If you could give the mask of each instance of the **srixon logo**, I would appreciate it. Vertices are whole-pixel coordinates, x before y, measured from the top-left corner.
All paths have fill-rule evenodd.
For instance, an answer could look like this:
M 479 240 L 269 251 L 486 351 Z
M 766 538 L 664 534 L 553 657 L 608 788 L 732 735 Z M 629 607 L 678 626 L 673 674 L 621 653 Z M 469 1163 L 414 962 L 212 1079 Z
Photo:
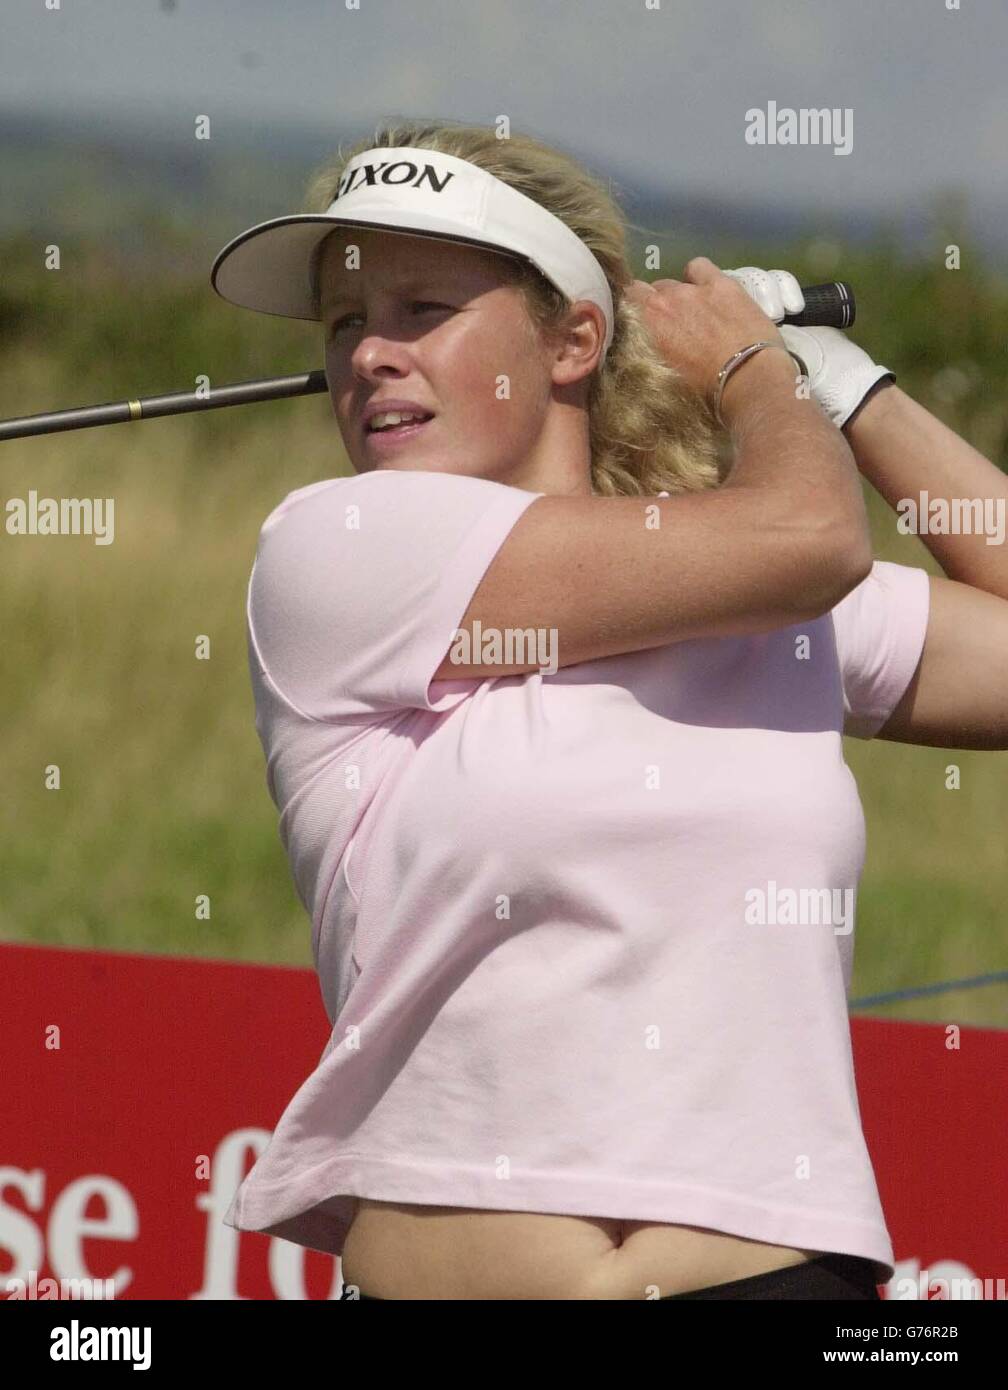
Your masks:
M 401 160 L 393 162 L 368 163 L 355 166 L 346 172 L 340 182 L 336 196 L 337 200 L 344 195 L 361 187 L 381 184 L 406 187 L 410 186 L 419 187 L 425 185 L 440 194 L 455 175 L 453 171 L 446 171 L 440 178 L 435 167 L 430 164 L 419 165 L 409 161 Z

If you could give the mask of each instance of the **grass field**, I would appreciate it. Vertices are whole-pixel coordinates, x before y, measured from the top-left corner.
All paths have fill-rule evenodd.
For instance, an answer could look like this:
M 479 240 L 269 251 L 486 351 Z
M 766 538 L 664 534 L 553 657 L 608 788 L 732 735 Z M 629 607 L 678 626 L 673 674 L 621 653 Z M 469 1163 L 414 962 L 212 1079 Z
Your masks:
M 310 926 L 295 894 L 279 839 L 255 729 L 245 647 L 244 598 L 259 527 L 272 506 L 294 488 L 347 470 L 326 397 L 5 443 L 4 496 L 116 497 L 116 543 L 97 547 L 90 537 L 3 537 L 4 639 L 3 715 L 8 748 L 0 862 L 0 935 L 7 940 L 310 965 Z M 845 752 L 861 790 L 868 826 L 868 857 L 859 900 L 855 997 L 1008 967 L 1008 755 L 845 741 Z M 318 328 L 249 314 L 221 304 L 204 285 L 171 281 L 169 250 L 160 250 L 156 275 L 107 265 L 94 250 L 57 275 L 40 270 L 36 248 L 9 242 L 0 299 L 0 417 L 187 388 L 205 371 L 213 385 L 318 366 Z M 706 249 L 720 265 L 787 265 L 807 284 L 843 272 L 859 289 L 858 341 L 898 373 L 901 385 L 1003 468 L 1008 466 L 1008 284 L 990 270 L 945 271 L 937 250 L 932 267 L 901 263 L 891 247 L 834 258 L 818 246 Z M 999 985 L 879 1008 L 885 1016 L 1008 1027 L 1008 985 Z M 894 514 L 867 488 L 877 556 L 940 572 L 918 539 L 896 535 Z M 945 790 L 945 768 L 960 766 L 962 790 Z M 211 897 L 210 920 L 194 917 L 198 894 Z M 60 767 L 60 791 L 46 790 L 45 768 Z M 195 659 L 196 638 L 210 637 L 211 660 Z

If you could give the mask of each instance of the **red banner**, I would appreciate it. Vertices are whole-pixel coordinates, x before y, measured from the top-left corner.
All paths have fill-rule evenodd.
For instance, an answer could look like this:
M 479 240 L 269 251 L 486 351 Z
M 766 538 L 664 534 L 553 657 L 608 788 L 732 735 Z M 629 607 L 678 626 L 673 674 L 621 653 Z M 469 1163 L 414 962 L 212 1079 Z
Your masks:
M 290 1243 L 224 1227 L 222 1215 L 290 1097 L 318 1062 L 330 1033 L 315 975 L 307 970 L 6 944 L 0 950 L 5 1049 L 0 1086 L 0 1294 L 41 1298 L 54 1281 L 113 1280 L 117 1299 L 332 1299 L 339 1293 L 338 1260 Z M 853 1037 L 862 1117 L 899 1266 L 888 1293 L 898 1297 L 965 1296 L 1004 1297 L 1008 1246 L 1005 1096 L 1008 1092 L 1008 1036 L 1004 1032 L 855 1019 Z M 970 1295 L 955 1280 L 989 1280 Z

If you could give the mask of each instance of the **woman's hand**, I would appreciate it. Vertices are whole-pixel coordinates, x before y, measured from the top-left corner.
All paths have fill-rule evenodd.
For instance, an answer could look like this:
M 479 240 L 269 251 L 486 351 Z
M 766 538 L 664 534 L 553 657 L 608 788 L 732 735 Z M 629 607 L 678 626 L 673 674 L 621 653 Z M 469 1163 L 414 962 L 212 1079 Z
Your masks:
M 762 340 L 774 343 L 786 351 L 788 347 L 776 325 L 739 284 L 704 256 L 691 259 L 684 269 L 684 280 L 660 279 L 653 282 L 634 281 L 626 292 L 664 360 L 675 369 L 711 404 L 720 369 L 733 354 L 752 343 Z
M 773 321 L 780 325 L 779 332 L 788 349 L 802 361 L 811 396 L 838 428 L 842 428 L 862 403 L 875 385 L 884 378 L 895 380 L 895 372 L 878 364 L 839 329 L 824 326 L 798 327 L 781 323 L 785 313 L 799 313 L 804 307 L 804 297 L 797 279 L 791 273 L 781 270 L 768 271 L 749 266 L 723 272 L 725 276 L 734 279 Z
M 781 325 L 780 332 L 790 350 L 802 361 L 812 396 L 837 427 L 842 428 L 853 415 L 876 384 L 886 378 L 895 382 L 895 372 L 878 364 L 840 330 L 827 326 L 805 327 Z

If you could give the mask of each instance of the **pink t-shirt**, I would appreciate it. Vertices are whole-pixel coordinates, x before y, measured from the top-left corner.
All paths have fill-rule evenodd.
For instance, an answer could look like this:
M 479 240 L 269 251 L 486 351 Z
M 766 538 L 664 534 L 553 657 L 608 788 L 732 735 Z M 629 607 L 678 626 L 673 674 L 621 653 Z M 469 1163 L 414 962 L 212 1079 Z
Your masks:
M 486 568 L 524 509 L 540 494 L 472 476 L 381 469 L 293 490 L 264 522 L 248 590 L 248 639 L 258 729 L 295 883 L 313 924 L 313 950 L 332 1033 L 317 1067 L 295 1094 L 224 1218 L 234 1228 L 262 1231 L 339 1255 L 356 1196 L 391 1201 L 690 1224 L 793 1247 L 857 1255 L 876 1261 L 880 1283 L 893 1277 L 893 1253 L 859 1119 L 846 1001 L 852 963 L 854 898 L 864 862 L 864 815 L 840 734 L 875 735 L 908 685 L 922 651 L 930 603 L 927 571 L 883 562 L 828 615 L 761 635 L 691 640 L 556 669 L 490 679 L 431 680 Z

